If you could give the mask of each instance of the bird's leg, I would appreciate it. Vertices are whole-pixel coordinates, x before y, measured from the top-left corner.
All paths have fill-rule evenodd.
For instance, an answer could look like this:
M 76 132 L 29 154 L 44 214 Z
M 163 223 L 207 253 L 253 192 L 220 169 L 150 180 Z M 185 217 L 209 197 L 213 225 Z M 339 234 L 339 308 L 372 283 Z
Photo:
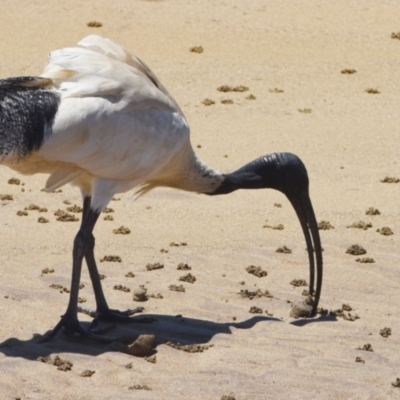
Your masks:
M 45 339 L 46 340 L 52 339 L 63 326 L 66 333 L 72 333 L 76 332 L 86 336 L 90 334 L 90 332 L 81 326 L 77 318 L 78 306 L 78 299 L 80 279 L 83 259 L 86 253 L 88 248 L 92 247 L 93 237 L 92 232 L 99 215 L 98 211 L 89 210 L 83 215 L 81 227 L 74 240 L 73 253 L 73 262 L 71 286 L 69 303 L 66 311 L 59 322 Z
M 90 315 L 94 315 L 95 318 L 92 324 L 95 325 L 99 319 L 112 320 L 122 322 L 152 322 L 147 318 L 136 318 L 134 320 L 128 317 L 144 310 L 142 306 L 134 309 L 129 309 L 122 311 L 109 308 L 103 291 L 94 253 L 95 241 L 94 235 L 91 232 L 87 242 L 85 257 L 94 292 L 96 304 L 96 310 L 94 313 L 89 311 Z M 82 221 L 85 219 L 90 210 L 91 197 L 85 197 L 83 203 L 83 212 Z

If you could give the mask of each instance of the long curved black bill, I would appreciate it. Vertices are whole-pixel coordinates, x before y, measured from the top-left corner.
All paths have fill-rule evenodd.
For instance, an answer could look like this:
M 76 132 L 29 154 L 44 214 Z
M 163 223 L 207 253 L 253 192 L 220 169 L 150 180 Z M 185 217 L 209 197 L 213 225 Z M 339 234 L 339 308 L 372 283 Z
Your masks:
M 314 316 L 317 312 L 317 309 L 321 293 L 323 272 L 322 250 L 318 227 L 311 201 L 307 193 L 304 193 L 297 196 L 287 196 L 295 210 L 300 222 L 305 238 L 309 260 L 310 274 L 309 291 L 310 295 L 315 295 L 312 312 L 310 316 Z M 316 286 L 314 291 L 315 273 L 316 271 Z
M 305 238 L 309 258 L 310 274 L 310 295 L 315 295 L 313 306 L 310 316 L 314 316 L 317 312 L 318 305 L 321 293 L 323 268 L 322 253 L 321 243 L 317 224 L 314 212 L 308 191 L 309 183 L 307 171 L 304 164 L 299 157 L 291 153 L 275 153 L 263 156 L 247 164 L 236 171 L 225 175 L 225 178 L 221 185 L 212 193 L 206 193 L 209 195 L 216 195 L 227 194 L 239 189 L 257 189 L 268 188 L 278 190 L 285 194 L 294 208 L 299 219 Z M 315 276 L 316 274 L 316 286 L 314 291 Z

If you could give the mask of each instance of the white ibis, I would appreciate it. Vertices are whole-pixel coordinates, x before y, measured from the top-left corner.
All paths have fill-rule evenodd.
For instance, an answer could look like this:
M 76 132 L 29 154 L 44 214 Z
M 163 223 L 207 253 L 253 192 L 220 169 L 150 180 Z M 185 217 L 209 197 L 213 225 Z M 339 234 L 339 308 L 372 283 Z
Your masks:
M 129 311 L 110 310 L 104 296 L 95 260 L 93 230 L 99 215 L 115 194 L 136 188 L 141 195 L 160 186 L 212 195 L 227 194 L 239 189 L 277 189 L 285 194 L 297 213 L 306 241 L 310 270 L 310 293 L 315 295 L 310 317 L 316 314 L 322 283 L 322 255 L 319 233 L 308 191 L 308 176 L 305 166 L 298 157 L 290 153 L 275 153 L 262 156 L 231 173 L 223 174 L 203 164 L 196 156 L 190 143 L 189 126 L 179 106 L 149 68 L 140 60 L 117 43 L 93 34 L 80 41 L 76 46 L 55 51 L 49 54 L 49 63 L 40 77 L 17 77 L 0 80 L 0 163 L 24 174 L 47 173 L 46 190 L 52 191 L 67 183 L 80 187 L 83 200 L 82 222 L 73 244 L 72 280 L 68 308 L 49 335 L 50 339 L 63 327 L 66 332 L 88 335 L 92 329 L 86 329 L 78 322 L 78 296 L 82 262 L 85 257 L 93 286 L 96 303 L 96 319 L 115 319 L 119 321 L 139 321 L 129 316 Z

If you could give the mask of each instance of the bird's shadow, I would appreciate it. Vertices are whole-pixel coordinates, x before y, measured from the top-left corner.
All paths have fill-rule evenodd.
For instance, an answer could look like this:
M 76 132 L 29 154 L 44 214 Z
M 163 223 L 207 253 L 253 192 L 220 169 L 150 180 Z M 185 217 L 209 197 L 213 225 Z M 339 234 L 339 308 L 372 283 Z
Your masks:
M 60 331 L 53 340 L 46 342 L 41 341 L 50 331 L 43 334 L 34 334 L 32 338 L 27 340 L 21 340 L 17 338 L 10 338 L 0 343 L 0 352 L 9 357 L 19 357 L 31 360 L 36 360 L 40 357 L 45 357 L 55 353 L 63 352 L 84 354 L 94 356 L 113 351 L 118 351 L 112 342 L 133 343 L 140 334 L 155 335 L 155 346 L 168 342 L 177 343 L 184 345 L 209 343 L 216 334 L 232 334 L 232 328 L 241 329 L 252 329 L 257 323 L 266 322 L 284 322 L 280 319 L 266 316 L 256 316 L 240 322 L 227 322 L 223 323 L 186 317 L 181 315 L 175 316 L 151 314 L 146 314 L 147 319 L 154 319 L 154 323 L 144 323 L 135 321 L 135 319 L 140 321 L 140 317 L 133 317 L 131 322 L 117 325 L 103 336 L 104 342 L 74 335 L 66 335 Z M 290 324 L 300 327 L 308 323 L 315 322 L 334 321 L 325 317 L 316 319 L 295 321 Z M 81 322 L 85 328 L 89 328 L 90 322 Z
M 269 321 L 282 322 L 280 319 L 266 316 L 255 316 L 241 322 L 218 323 L 211 321 L 185 317 L 180 315 L 174 316 L 151 314 L 146 314 L 147 318 L 156 320 L 152 323 L 135 322 L 135 317 L 132 318 L 132 322 L 117 325 L 103 336 L 104 342 L 75 335 L 67 335 L 62 332 L 58 333 L 55 338 L 47 342 L 41 341 L 50 331 L 43 334 L 34 334 L 32 338 L 27 340 L 21 340 L 17 338 L 8 338 L 0 344 L 0 352 L 9 357 L 19 357 L 34 361 L 39 357 L 45 357 L 55 353 L 65 352 L 72 353 L 77 353 L 95 356 L 112 351 L 116 351 L 112 344 L 113 340 L 117 342 L 132 343 L 141 334 L 155 335 L 155 346 L 168 342 L 177 343 L 184 345 L 197 344 L 207 344 L 216 334 L 232 334 L 232 328 L 241 329 L 250 329 L 260 322 L 265 322 Z M 90 322 L 82 322 L 82 326 L 89 328 Z M 107 345 L 108 340 L 111 344 Z

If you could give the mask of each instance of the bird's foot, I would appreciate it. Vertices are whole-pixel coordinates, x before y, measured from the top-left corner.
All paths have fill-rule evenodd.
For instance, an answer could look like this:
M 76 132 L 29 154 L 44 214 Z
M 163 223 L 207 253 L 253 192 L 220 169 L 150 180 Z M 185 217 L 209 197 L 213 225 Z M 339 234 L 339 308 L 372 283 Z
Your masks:
M 77 333 L 87 338 L 92 332 L 82 326 L 76 317 L 72 317 L 65 313 L 61 318 L 57 325 L 53 329 L 53 330 L 44 337 L 40 342 L 46 342 L 52 340 L 61 329 L 62 328 L 64 329 L 64 333 L 71 335 Z

